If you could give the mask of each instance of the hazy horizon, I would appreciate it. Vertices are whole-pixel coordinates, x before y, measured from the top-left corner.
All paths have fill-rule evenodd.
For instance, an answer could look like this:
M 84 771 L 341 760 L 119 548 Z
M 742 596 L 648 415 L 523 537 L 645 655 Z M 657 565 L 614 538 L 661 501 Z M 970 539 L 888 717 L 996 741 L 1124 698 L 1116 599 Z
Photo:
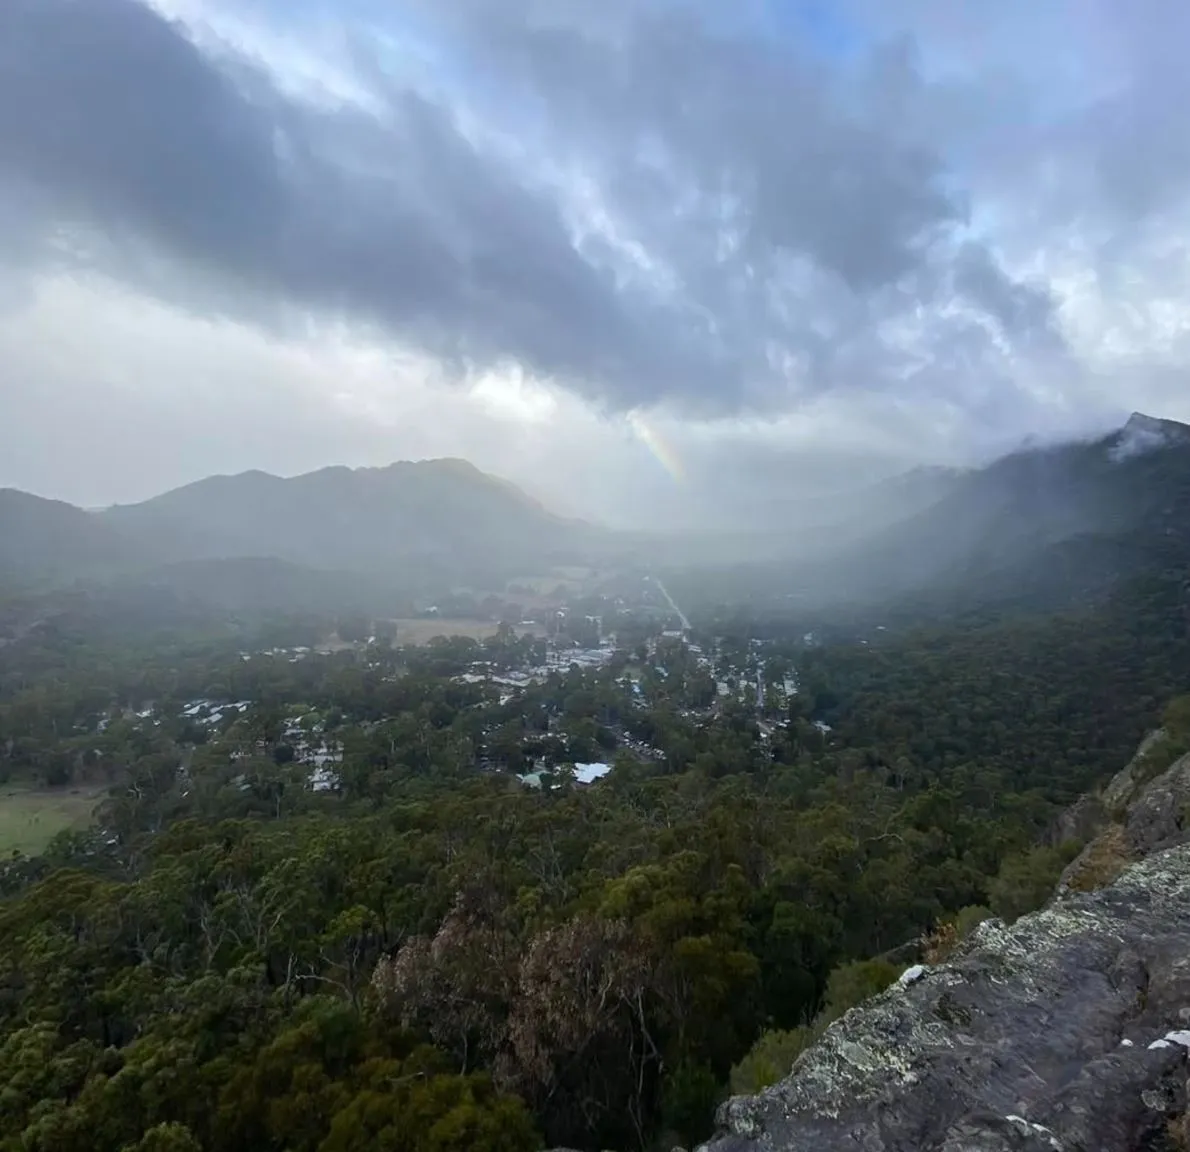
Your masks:
M 734 485 L 725 506 L 717 505 L 709 513 L 689 515 L 688 506 L 707 494 L 688 489 L 686 514 L 665 508 L 663 504 L 618 510 L 609 515 L 575 506 L 550 488 L 483 469 L 463 457 L 429 456 L 388 461 L 380 464 L 348 464 L 334 461 L 310 469 L 273 471 L 259 468 L 207 474 L 165 489 L 153 491 L 141 499 L 94 504 L 79 503 L 51 493 L 31 491 L 16 485 L 0 484 L 0 489 L 13 489 L 46 499 L 63 500 L 92 513 L 140 504 L 212 480 L 228 480 L 259 474 L 284 481 L 344 469 L 355 472 L 380 471 L 405 465 L 461 462 L 474 467 L 487 477 L 510 483 L 552 513 L 619 530 L 649 530 L 667 527 L 682 530 L 753 530 L 767 525 L 762 511 L 755 519 L 740 519 L 740 509 L 757 500 L 750 485 L 760 485 L 755 474 L 757 460 L 743 462 L 752 466 L 752 472 L 729 476 Z M 996 456 L 964 466 L 949 466 L 926 463 L 893 467 L 890 462 L 867 462 L 868 467 L 819 471 L 812 482 L 786 495 L 785 510 L 802 501 L 808 511 L 828 506 L 838 511 L 838 500 L 873 492 L 881 482 L 911 477 L 922 471 L 960 472 L 978 468 L 1017 450 L 1080 442 L 1091 436 L 1056 437 L 1046 442 L 1027 441 Z M 796 461 L 786 458 L 775 458 L 767 463 L 786 472 Z
M 580 504 L 535 477 L 492 471 L 464 457 L 442 455 L 413 457 L 366 463 L 330 461 L 307 468 L 270 469 L 253 466 L 233 471 L 207 473 L 128 499 L 89 504 L 52 491 L 40 491 L 17 484 L 0 483 L 0 489 L 13 489 L 46 499 L 63 501 L 92 512 L 139 504 L 204 481 L 262 474 L 283 480 L 344 468 L 354 471 L 381 470 L 403 464 L 432 463 L 459 460 L 491 477 L 512 483 L 548 511 L 617 529 L 629 530 L 668 527 L 682 530 L 743 528 L 752 529 L 765 525 L 763 511 L 752 520 L 739 518 L 741 511 L 760 501 L 755 494 L 768 483 L 800 473 L 803 483 L 786 495 L 785 507 L 802 500 L 811 508 L 818 501 L 863 494 L 884 481 L 906 477 L 923 469 L 962 470 L 984 466 L 1017 450 L 1084 441 L 1120 427 L 1123 422 L 1079 434 L 1058 434 L 1043 440 L 1033 437 L 963 464 L 899 461 L 891 457 L 858 459 L 837 454 L 825 462 L 785 452 L 741 456 L 727 475 L 727 492 L 714 490 L 716 476 L 683 477 L 670 502 L 661 497 L 650 503 L 612 507 Z

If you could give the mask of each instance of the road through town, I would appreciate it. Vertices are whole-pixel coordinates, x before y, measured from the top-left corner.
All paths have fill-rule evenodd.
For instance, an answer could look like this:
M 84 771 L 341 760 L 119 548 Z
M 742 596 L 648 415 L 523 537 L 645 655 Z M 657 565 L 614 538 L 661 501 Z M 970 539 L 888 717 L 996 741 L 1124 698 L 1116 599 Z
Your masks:
M 691 631 L 691 626 L 689 620 L 674 600 L 662 582 L 656 577 L 652 577 L 653 581 L 672 610 L 678 617 L 684 631 Z

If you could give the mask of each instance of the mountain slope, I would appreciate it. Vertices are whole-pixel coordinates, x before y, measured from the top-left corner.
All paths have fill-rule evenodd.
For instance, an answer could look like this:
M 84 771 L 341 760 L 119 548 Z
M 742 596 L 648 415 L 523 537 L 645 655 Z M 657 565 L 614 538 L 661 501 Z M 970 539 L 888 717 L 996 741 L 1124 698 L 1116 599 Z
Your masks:
M 735 610 L 859 619 L 872 614 L 904 623 L 985 608 L 1050 610 L 1099 602 L 1122 582 L 1141 575 L 1175 576 L 1190 568 L 1190 426 L 1135 413 L 1123 428 L 1099 439 L 1017 451 L 981 469 L 910 474 L 902 482 L 909 496 L 873 494 L 872 506 L 885 512 L 880 528 L 859 532 L 863 518 L 815 528 L 770 531 L 767 555 L 741 538 L 741 548 L 721 548 L 717 559 L 695 566 L 672 563 L 666 579 L 688 612 Z
M 328 468 L 286 480 L 260 472 L 210 478 L 137 505 L 111 508 L 99 518 L 135 538 L 156 540 L 171 561 L 267 557 L 321 569 L 373 573 L 412 568 L 429 575 L 458 578 L 516 568 L 554 558 L 581 545 L 591 534 L 586 526 L 553 515 L 512 485 L 489 476 L 462 460 L 437 460 L 371 469 Z
M 12 489 L 0 489 L 0 580 L 13 584 L 68 580 L 77 576 L 97 574 L 121 568 L 135 553 L 135 549 L 115 526 L 104 523 L 91 514 L 64 502 L 50 500 Z
M 354 470 L 339 466 L 287 479 L 260 472 L 212 477 L 134 505 L 118 506 L 96 513 L 11 490 L 0 491 L 0 586 L 68 585 L 80 580 L 116 581 L 150 590 L 168 589 L 187 600 L 198 598 L 232 609 L 266 603 L 274 593 L 279 606 L 373 606 L 379 612 L 416 594 L 462 583 L 486 586 L 587 556 L 610 539 L 593 526 L 555 516 L 513 485 L 483 473 L 465 461 L 445 459 Z
M 983 469 L 958 476 L 937 503 L 893 528 L 870 538 L 817 578 L 850 595 L 877 598 L 923 589 L 957 588 L 999 595 L 1032 588 L 1040 599 L 1059 601 L 1097 596 L 1127 574 L 1180 555 L 1190 556 L 1190 427 L 1135 414 L 1123 429 L 1099 440 L 1017 452 Z

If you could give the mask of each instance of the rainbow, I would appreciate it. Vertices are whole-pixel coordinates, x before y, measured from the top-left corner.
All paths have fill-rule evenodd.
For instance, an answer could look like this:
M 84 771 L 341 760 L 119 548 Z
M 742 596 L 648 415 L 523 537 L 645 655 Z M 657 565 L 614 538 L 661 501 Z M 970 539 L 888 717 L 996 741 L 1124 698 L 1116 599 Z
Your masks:
M 685 471 L 678 453 L 655 428 L 651 427 L 639 412 L 630 412 L 627 418 L 628 423 L 636 439 L 644 445 L 661 466 L 674 481 L 680 483 L 685 480 Z

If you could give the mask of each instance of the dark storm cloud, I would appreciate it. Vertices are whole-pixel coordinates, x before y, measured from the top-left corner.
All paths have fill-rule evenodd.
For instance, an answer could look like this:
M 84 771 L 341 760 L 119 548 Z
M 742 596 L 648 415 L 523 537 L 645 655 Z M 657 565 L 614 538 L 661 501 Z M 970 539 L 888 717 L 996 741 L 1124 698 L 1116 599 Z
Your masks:
M 519 187 L 498 165 L 485 163 L 443 112 L 410 93 L 397 94 L 381 116 L 317 112 L 285 102 L 260 73 L 235 60 L 214 61 L 197 49 L 181 30 L 133 0 L 17 0 L 0 9 L 0 170 L 13 186 L 31 188 L 48 198 L 47 213 L 57 225 L 84 220 L 118 243 L 122 233 L 150 241 L 231 283 L 375 320 L 441 354 L 481 361 L 517 355 L 545 372 L 622 371 L 616 360 L 648 360 L 633 323 L 600 273 L 577 255 L 553 206 Z
M 669 193 L 677 189 L 717 202 L 733 215 L 720 225 L 741 230 L 745 258 L 764 261 L 777 252 L 803 254 L 859 292 L 875 289 L 917 269 L 936 231 L 961 218 L 964 208 L 940 187 L 941 162 L 925 149 L 895 140 L 844 110 L 823 73 L 788 44 L 755 37 L 713 36 L 696 10 L 675 5 L 611 4 L 622 20 L 599 36 L 583 25 L 548 16 L 526 21 L 523 6 L 484 3 L 470 5 L 471 20 L 462 29 L 474 48 L 473 68 L 504 67 L 504 75 L 526 82 L 558 129 L 558 148 L 569 138 L 603 159 L 610 182 L 623 184 L 629 213 L 638 206 L 631 201 L 652 182 Z M 658 194 L 655 207 L 668 203 Z
M 26 181 L 52 195 L 55 208 L 86 213 L 111 228 L 147 229 L 185 250 L 219 262 L 231 259 L 275 220 L 284 193 L 271 154 L 270 121 L 264 109 L 256 109 L 173 28 L 137 4 L 97 0 L 10 0 L 0 12 L 0 164 L 13 182 Z
M 890 132 L 879 120 L 880 90 L 860 108 L 835 89 L 827 70 L 784 42 L 748 34 L 713 35 L 695 10 L 680 5 L 614 2 L 605 7 L 473 1 L 432 8 L 428 17 L 479 85 L 502 95 L 491 110 L 496 126 L 537 125 L 552 160 L 587 174 L 616 225 L 648 259 L 645 271 L 607 236 L 575 241 L 564 194 L 469 140 L 452 111 L 413 91 L 383 87 L 375 110 L 317 107 L 283 96 L 264 71 L 242 58 L 198 49 L 183 29 L 134 0 L 6 0 L 0 7 L 0 184 L 11 197 L 37 203 L 42 258 L 99 259 L 126 274 L 146 244 L 205 285 L 204 306 L 247 316 L 265 300 L 347 316 L 462 367 L 517 361 L 609 406 L 624 408 L 661 401 L 698 413 L 781 406 L 797 395 L 850 386 L 893 387 L 905 379 L 904 363 L 872 331 L 958 298 L 994 321 L 1009 342 L 1049 328 L 1046 292 L 1015 283 L 982 245 L 950 243 L 968 210 L 929 144 Z M 969 372 L 997 355 L 990 337 L 967 317 L 954 328 Z M 928 346 L 946 346 L 953 323 L 939 314 L 929 321 Z M 888 81 L 904 89 L 907 71 L 900 66 Z

